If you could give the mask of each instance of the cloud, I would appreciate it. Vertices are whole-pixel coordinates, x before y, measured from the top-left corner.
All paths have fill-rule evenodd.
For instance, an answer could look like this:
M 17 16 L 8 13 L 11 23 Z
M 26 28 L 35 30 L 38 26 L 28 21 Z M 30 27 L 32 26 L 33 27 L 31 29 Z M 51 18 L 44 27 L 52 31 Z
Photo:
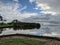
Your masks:
M 60 0 L 36 0 L 37 3 L 40 3 L 36 5 L 40 6 L 48 11 L 49 11 L 52 12 L 50 11 L 55 12 L 59 14 L 60 14 L 60 7 L 59 3 L 60 5 Z M 47 9 L 48 7 L 48 10 Z
M 49 4 L 44 3 L 40 3 L 36 1 L 36 8 L 40 8 L 38 9 L 43 11 L 40 13 L 49 14 L 55 15 L 56 13 L 56 12 L 51 10 L 51 6 L 47 5 Z
M 0 7 L 0 14 L 5 18 L 8 20 L 14 19 L 14 18 L 19 17 L 17 16 L 21 14 L 17 11 L 18 6 L 17 2 L 15 5 L 15 3 L 9 4 L 5 4 L 1 2 L 0 5 L 1 9 Z M 14 16 L 15 16 L 16 17 L 14 17 Z
M 27 8 L 27 6 L 25 6 L 18 11 L 21 11 Z
M 29 0 L 30 3 L 34 2 L 36 0 Z
M 47 14 L 56 15 L 56 12 L 50 11 L 41 11 L 42 14 Z
M 28 18 L 29 17 L 37 15 L 37 13 L 28 13 L 26 12 L 22 14 L 20 11 L 24 10 L 25 8 L 28 8 L 25 6 L 23 8 L 20 8 L 21 6 L 19 6 L 19 4 L 18 4 L 18 0 L 13 0 L 17 2 L 14 2 L 12 4 L 11 3 L 8 4 L 8 3 L 6 4 L 0 1 L 0 13 L 4 17 L 4 19 L 6 19 L 7 21 L 11 21 L 15 19 L 21 20 L 25 18 Z M 20 8 L 20 9 L 19 8 Z M 19 10 L 18 10 L 19 9 Z
M 47 10 L 51 8 L 46 4 L 44 4 L 36 2 L 37 3 L 37 7 L 40 8 L 42 9 L 40 10 Z

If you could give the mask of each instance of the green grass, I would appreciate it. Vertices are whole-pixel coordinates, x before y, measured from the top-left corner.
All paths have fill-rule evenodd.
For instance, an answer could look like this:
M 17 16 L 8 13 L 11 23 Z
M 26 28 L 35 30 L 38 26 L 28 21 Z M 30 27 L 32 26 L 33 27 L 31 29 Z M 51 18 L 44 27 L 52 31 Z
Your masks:
M 39 41 L 34 40 L 26 39 L 15 38 L 15 39 L 3 40 L 1 41 L 0 39 L 0 45 L 43 45 L 43 43 Z
M 13 24 L 0 24 L 0 27 L 9 26 L 13 26 Z

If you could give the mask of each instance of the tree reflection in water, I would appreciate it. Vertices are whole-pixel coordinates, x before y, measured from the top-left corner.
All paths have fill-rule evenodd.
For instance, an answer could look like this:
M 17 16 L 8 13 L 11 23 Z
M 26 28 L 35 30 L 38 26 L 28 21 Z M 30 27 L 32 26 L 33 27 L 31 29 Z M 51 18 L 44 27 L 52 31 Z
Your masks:
M 2 33 L 3 29 L 4 28 L 0 28 L 0 35 Z
M 23 30 L 30 29 L 39 29 L 40 27 L 40 25 L 36 24 L 38 25 L 28 25 L 16 26 L 13 27 L 14 30 L 18 30 L 23 29 Z
M 40 27 L 40 25 L 38 24 L 33 25 L 35 24 L 27 24 L 26 26 L 26 24 L 19 26 L 21 25 L 17 25 L 15 23 L 13 27 L 10 27 L 0 28 L 0 33 L 1 35 L 2 31 L 6 30 L 7 28 L 10 29 L 12 28 L 14 30 L 23 30 L 21 29 L 26 30 L 28 30 L 31 29 L 29 30 L 34 29 L 39 29 Z

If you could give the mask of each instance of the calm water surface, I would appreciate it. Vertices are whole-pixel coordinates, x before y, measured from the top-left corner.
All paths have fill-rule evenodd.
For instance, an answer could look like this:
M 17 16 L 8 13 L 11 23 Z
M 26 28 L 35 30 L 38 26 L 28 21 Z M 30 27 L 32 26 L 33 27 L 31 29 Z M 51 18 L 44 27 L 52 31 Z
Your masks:
M 0 29 L 0 36 L 3 35 L 16 34 L 25 34 L 36 35 L 41 36 L 42 35 L 47 36 L 60 37 L 60 26 L 58 25 L 42 25 L 40 29 L 24 29 L 26 30 L 22 29 L 16 29 L 16 30 L 12 28 L 6 28 Z

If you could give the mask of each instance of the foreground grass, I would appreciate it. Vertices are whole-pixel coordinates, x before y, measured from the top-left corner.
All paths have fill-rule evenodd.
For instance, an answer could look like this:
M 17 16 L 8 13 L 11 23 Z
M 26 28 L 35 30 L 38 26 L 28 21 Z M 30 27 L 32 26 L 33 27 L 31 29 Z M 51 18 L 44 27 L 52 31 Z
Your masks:
M 12 39 L 4 40 L 0 40 L 0 45 L 43 45 L 43 42 L 38 41 L 34 40 L 26 39 L 14 38 L 16 39 Z
M 60 41 L 55 40 L 51 39 L 38 38 L 34 38 L 21 36 L 9 36 L 11 37 L 6 37 L 0 38 L 0 45 L 60 45 Z

